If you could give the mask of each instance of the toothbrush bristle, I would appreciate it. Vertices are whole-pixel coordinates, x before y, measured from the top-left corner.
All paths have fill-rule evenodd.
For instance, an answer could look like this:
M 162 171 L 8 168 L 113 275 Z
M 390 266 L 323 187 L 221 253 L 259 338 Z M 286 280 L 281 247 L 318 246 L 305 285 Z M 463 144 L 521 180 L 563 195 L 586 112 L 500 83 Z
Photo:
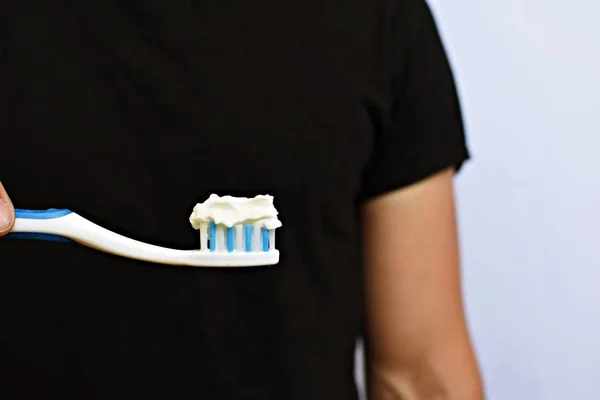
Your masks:
M 217 250 L 217 239 L 216 241 L 217 234 L 217 230 L 216 225 L 212 220 L 209 224 L 209 245 L 210 251 L 214 252 L 215 251 Z
M 208 250 L 208 224 L 204 223 L 202 223 L 199 230 L 200 232 L 200 250 L 204 251 Z
M 227 251 L 229 252 L 233 252 L 235 243 L 234 240 L 234 228 L 232 227 L 228 227 L 226 232 L 227 234 L 227 240 L 226 238 L 227 246 Z
M 225 232 L 226 227 L 222 225 L 217 225 L 217 249 L 220 253 L 221 252 L 225 251 L 226 239 L 226 230 Z
M 253 225 L 252 250 L 252 251 L 257 252 L 261 251 L 261 228 L 260 224 L 256 223 Z
M 245 251 L 247 252 L 251 252 L 252 250 L 252 234 L 253 228 L 251 224 L 245 224 L 244 227 L 244 235 Z
M 275 230 L 262 227 L 261 223 L 249 224 L 237 224 L 232 227 L 227 227 L 224 225 L 213 222 L 200 225 L 200 249 L 204 251 L 219 252 L 266 252 L 275 250 Z
M 275 250 L 275 229 L 274 231 L 273 229 L 269 231 L 269 250 Z
M 239 224 L 238 224 L 234 226 L 235 228 L 235 242 L 236 240 L 235 249 L 236 251 L 240 252 L 244 251 L 243 243 L 244 245 L 243 236 L 243 225 Z
M 261 236 L 262 251 L 267 252 L 265 251 L 269 251 L 269 231 L 265 228 L 261 228 Z

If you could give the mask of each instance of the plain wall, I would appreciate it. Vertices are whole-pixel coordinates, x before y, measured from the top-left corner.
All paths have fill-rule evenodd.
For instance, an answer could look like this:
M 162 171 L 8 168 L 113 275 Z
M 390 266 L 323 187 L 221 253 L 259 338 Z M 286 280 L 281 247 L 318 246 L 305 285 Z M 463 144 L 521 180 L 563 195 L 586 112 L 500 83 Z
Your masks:
M 463 279 L 467 314 L 484 377 L 488 400 L 572 400 L 600 398 L 600 25 L 600 2 L 596 0 L 430 0 L 454 68 L 465 115 L 472 158 L 457 179 L 458 202 L 463 261 Z

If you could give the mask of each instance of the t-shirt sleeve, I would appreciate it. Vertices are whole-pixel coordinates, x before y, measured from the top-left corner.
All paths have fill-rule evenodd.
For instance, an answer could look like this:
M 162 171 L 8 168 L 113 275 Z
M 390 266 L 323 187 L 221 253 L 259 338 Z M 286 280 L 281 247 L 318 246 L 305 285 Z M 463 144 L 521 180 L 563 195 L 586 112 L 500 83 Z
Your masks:
M 390 81 L 391 99 L 382 128 L 375 140 L 372 156 L 364 172 L 362 198 L 368 198 L 416 183 L 447 168 L 454 167 L 457 171 L 469 157 L 465 136 L 462 116 L 452 71 L 433 16 L 425 0 L 398 0 L 398 6 L 393 17 L 390 45 Z

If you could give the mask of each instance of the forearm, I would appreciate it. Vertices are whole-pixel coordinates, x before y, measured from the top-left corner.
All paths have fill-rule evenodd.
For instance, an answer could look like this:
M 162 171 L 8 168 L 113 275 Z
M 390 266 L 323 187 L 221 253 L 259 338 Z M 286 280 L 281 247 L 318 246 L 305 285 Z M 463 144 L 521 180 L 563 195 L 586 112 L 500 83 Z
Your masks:
M 459 305 L 446 302 L 442 309 L 434 310 L 439 306 L 430 308 L 432 304 L 420 307 L 421 312 L 428 314 L 438 314 L 437 318 L 431 319 L 427 318 L 421 319 L 421 323 L 406 323 L 393 326 L 389 322 L 387 331 L 377 330 L 367 340 L 367 379 L 370 395 L 369 400 L 484 400 L 483 386 L 475 354 L 472 347 L 463 312 Z M 394 318 L 390 315 L 386 318 L 390 321 Z
M 482 383 L 474 357 L 468 349 L 447 348 L 443 349 L 428 357 L 424 355 L 422 360 L 414 360 L 406 365 L 394 366 L 378 365 L 373 363 L 368 366 L 368 386 L 369 400 L 484 400 Z

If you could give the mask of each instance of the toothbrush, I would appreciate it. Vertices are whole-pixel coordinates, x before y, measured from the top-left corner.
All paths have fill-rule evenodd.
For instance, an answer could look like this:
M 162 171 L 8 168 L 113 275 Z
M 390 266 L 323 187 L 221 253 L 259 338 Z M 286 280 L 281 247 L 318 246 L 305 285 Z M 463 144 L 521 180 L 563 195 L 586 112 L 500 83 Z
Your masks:
M 236 224 L 230 227 L 210 221 L 202 224 L 199 228 L 200 234 L 200 250 L 180 250 L 157 246 L 125 237 L 104 228 L 67 209 L 29 210 L 17 209 L 14 227 L 6 238 L 47 240 L 62 242 L 75 242 L 110 254 L 152 263 L 180 266 L 199 267 L 247 267 L 273 265 L 279 262 L 279 251 L 275 249 L 275 229 L 266 229 L 260 221 Z

